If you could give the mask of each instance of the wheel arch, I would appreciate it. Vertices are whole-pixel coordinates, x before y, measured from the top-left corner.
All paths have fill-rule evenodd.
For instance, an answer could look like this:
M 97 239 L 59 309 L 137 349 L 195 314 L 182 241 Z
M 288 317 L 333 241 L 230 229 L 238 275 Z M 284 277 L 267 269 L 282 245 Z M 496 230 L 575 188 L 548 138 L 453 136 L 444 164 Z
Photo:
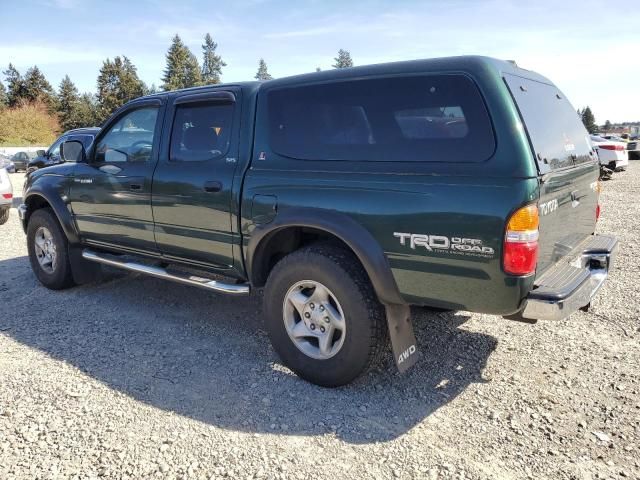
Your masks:
M 67 206 L 60 196 L 51 193 L 41 189 L 29 191 L 24 199 L 24 203 L 27 207 L 26 214 L 22 221 L 25 232 L 31 215 L 36 211 L 43 208 L 50 208 L 53 212 L 62 228 L 62 229 L 70 244 L 78 243 L 78 237 L 72 216 Z
M 270 270 L 281 257 L 315 240 L 322 239 L 339 243 L 351 251 L 359 260 L 366 272 L 380 301 L 385 304 L 406 304 L 400 294 L 384 251 L 369 231 L 350 217 L 341 213 L 311 208 L 292 208 L 278 213 L 276 219 L 271 223 L 257 227 L 252 233 L 246 249 L 246 265 L 248 276 L 253 286 L 258 287 L 264 286 Z

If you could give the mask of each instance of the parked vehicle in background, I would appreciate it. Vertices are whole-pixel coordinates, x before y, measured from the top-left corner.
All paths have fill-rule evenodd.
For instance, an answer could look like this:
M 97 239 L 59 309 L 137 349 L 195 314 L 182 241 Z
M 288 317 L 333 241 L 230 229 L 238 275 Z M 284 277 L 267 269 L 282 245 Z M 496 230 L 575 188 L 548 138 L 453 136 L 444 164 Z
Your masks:
M 627 148 L 628 156 L 630 160 L 640 160 L 640 141 L 636 140 L 632 140 L 627 144 Z
M 410 304 L 487 313 L 527 322 L 562 319 L 587 306 L 607 278 L 617 244 L 616 237 L 594 234 L 599 211 L 598 161 L 574 107 L 549 79 L 509 63 L 483 57 L 453 57 L 331 70 L 269 81 L 216 85 L 155 94 L 129 102 L 114 113 L 88 149 L 79 141 L 63 142 L 60 152 L 67 162 L 29 173 L 19 209 L 34 275 L 49 289 L 62 289 L 93 279 L 101 263 L 224 294 L 243 295 L 264 287 L 264 325 L 282 362 L 301 377 L 323 386 L 342 386 L 368 370 L 386 352 L 389 337 L 396 364 L 402 372 L 416 363 L 418 348 L 411 321 Z
M 63 162 L 60 152 L 60 146 L 66 141 L 76 140 L 81 142 L 87 150 L 93 141 L 96 135 L 100 131 L 100 127 L 88 127 L 77 129 L 69 130 L 59 137 L 46 151 L 40 149 L 37 153 L 37 157 L 29 161 L 28 166 L 29 169 L 33 168 L 37 169 L 57 164 Z
M 26 172 L 28 168 L 28 164 L 32 157 L 33 156 L 25 151 L 21 151 L 23 152 L 18 152 L 11 157 L 11 161 L 12 161 L 15 167 L 16 172 L 22 171 Z
M 9 155 L 0 154 L 0 168 L 4 168 L 6 169 L 8 173 L 15 173 L 15 165 L 12 161 Z
M 0 225 L 5 224 L 8 220 L 10 213 L 10 209 L 13 202 L 13 191 L 11 182 L 7 170 L 0 167 Z
M 626 143 L 628 140 L 623 137 L 615 135 L 599 135 L 603 138 L 607 140 Z
M 590 137 L 593 147 L 596 151 L 601 165 L 602 165 L 614 171 L 618 171 L 625 170 L 628 165 L 629 157 L 627 150 L 627 144 L 624 142 L 609 140 L 592 134 Z

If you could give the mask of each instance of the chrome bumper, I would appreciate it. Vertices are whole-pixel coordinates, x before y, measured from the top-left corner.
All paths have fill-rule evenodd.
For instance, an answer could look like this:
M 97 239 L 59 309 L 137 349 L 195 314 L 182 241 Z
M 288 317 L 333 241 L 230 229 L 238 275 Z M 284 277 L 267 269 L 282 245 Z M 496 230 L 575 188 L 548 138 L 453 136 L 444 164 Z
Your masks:
M 617 247 L 617 240 L 614 236 L 594 235 L 581 246 L 580 252 L 571 262 L 559 264 L 553 267 L 536 280 L 534 288 L 527 297 L 521 316 L 527 319 L 546 320 L 562 320 L 578 310 L 587 306 L 607 279 L 609 271 L 612 267 Z

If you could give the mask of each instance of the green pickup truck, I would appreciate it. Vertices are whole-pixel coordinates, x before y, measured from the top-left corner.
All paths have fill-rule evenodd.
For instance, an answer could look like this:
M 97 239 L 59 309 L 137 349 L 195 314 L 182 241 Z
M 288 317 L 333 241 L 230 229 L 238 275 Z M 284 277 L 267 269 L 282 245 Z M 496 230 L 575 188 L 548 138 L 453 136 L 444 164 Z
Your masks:
M 264 321 L 274 347 L 284 364 L 304 379 L 323 386 L 342 386 L 362 374 L 384 354 L 390 341 L 395 361 L 402 372 L 415 363 L 419 353 L 410 318 L 410 305 L 488 313 L 519 321 L 558 320 L 587 307 L 610 270 L 617 244 L 615 237 L 594 234 L 599 213 L 599 165 L 588 135 L 568 100 L 548 79 L 508 62 L 482 57 L 458 57 L 384 64 L 321 72 L 268 81 L 208 86 L 151 95 L 130 102 L 111 115 L 88 150 L 78 141 L 62 144 L 64 163 L 29 174 L 19 212 L 27 236 L 30 261 L 37 278 L 48 288 L 61 289 L 94 280 L 104 264 L 225 294 L 242 295 L 264 287 Z

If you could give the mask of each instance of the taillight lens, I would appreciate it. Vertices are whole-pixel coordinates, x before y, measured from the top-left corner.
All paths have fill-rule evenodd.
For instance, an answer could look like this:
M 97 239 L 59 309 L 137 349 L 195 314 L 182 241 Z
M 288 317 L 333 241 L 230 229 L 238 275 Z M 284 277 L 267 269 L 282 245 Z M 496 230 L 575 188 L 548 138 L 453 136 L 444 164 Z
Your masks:
M 4 197 L 2 198 L 8 199 L 12 199 L 13 196 L 12 193 L 5 193 L 1 195 Z
M 538 254 L 539 220 L 538 209 L 536 205 L 528 205 L 514 212 L 508 221 L 505 236 L 503 254 L 503 259 L 504 269 L 506 273 L 514 275 L 527 275 L 535 272 Z
M 624 151 L 625 149 L 625 147 L 621 145 L 599 145 L 599 148 L 607 150 L 620 151 Z
M 596 209 L 596 221 L 598 221 L 600 216 L 601 210 L 601 208 L 599 204 L 597 204 Z

